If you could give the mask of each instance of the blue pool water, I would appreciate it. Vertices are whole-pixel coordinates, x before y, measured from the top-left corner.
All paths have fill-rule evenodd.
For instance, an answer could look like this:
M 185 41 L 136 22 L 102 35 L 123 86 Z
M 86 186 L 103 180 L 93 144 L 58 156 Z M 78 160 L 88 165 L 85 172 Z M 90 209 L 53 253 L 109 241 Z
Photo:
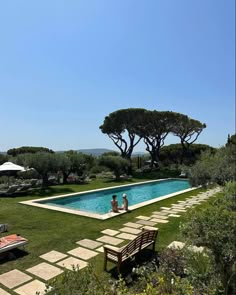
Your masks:
M 135 205 L 152 199 L 183 190 L 190 188 L 189 180 L 165 180 L 155 182 L 140 184 L 129 186 L 124 186 L 97 191 L 98 192 L 85 193 L 78 195 L 69 196 L 51 200 L 40 201 L 41 204 L 44 204 L 57 206 L 89 212 L 94 213 L 100 214 L 104 214 L 109 212 L 111 208 L 110 202 L 112 198 L 112 195 L 116 194 L 119 206 L 123 205 L 122 204 L 122 197 L 123 193 L 126 193 L 129 202 L 129 206 Z

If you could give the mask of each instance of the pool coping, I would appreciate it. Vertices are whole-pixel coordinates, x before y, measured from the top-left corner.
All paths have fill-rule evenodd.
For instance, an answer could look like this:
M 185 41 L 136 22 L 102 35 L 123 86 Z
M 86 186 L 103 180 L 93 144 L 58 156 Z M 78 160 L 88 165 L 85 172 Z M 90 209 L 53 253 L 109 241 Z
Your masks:
M 104 188 L 97 189 L 86 191 L 67 194 L 51 197 L 42 198 L 26 201 L 18 202 L 22 204 L 42 208 L 60 212 L 72 214 L 87 217 L 93 218 L 101 220 L 105 220 L 127 213 L 126 211 L 120 210 L 119 213 L 115 213 L 111 212 L 103 214 L 99 214 L 78 210 L 66 208 L 63 208 L 59 206 L 42 204 L 36 202 L 58 199 L 71 196 L 101 191 L 117 188 L 149 183 L 162 181 L 167 180 L 184 180 L 181 178 L 166 178 L 164 179 L 153 180 L 129 184 L 121 185 Z M 186 189 L 166 195 L 149 200 L 135 205 L 129 206 L 129 210 L 131 211 L 157 202 L 166 199 L 185 193 L 194 190 L 198 188 L 196 187 Z

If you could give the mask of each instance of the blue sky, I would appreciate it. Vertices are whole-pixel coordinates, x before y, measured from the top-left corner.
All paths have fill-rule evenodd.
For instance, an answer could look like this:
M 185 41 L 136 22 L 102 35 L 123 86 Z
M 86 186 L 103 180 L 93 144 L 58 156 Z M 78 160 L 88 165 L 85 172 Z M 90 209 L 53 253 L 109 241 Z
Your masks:
M 69 0 L 65 1 L 55 0 L 28 1 L 26 0 L 0 1 L 0 127 L 0 151 L 25 145 L 50 147 L 55 150 L 62 150 L 99 147 L 114 148 L 110 139 L 100 132 L 99 127 L 107 114 L 119 109 L 133 107 L 181 112 L 208 125 L 197 141 L 217 147 L 224 145 L 228 133 L 235 134 L 235 0 L 119 0 Z M 166 144 L 178 142 L 178 138 L 169 137 Z M 140 145 L 136 150 L 143 150 L 144 146 Z

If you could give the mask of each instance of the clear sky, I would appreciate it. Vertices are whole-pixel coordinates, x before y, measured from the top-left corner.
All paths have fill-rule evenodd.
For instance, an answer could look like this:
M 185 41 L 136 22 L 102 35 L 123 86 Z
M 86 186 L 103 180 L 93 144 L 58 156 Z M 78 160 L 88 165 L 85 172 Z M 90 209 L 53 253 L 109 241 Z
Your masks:
M 199 138 L 198 143 L 203 143 L 218 147 L 225 144 L 228 133 L 235 134 L 235 0 L 82 0 L 42 0 L 38 1 L 26 0 L 0 1 L 0 151 L 5 151 L 10 148 L 26 145 L 43 146 L 57 150 L 63 150 L 85 148 L 114 148 L 113 142 L 98 129 L 106 115 L 119 109 L 133 107 L 181 112 L 208 125 Z M 167 143 L 177 143 L 179 138 L 169 138 Z M 144 150 L 141 144 L 135 151 Z

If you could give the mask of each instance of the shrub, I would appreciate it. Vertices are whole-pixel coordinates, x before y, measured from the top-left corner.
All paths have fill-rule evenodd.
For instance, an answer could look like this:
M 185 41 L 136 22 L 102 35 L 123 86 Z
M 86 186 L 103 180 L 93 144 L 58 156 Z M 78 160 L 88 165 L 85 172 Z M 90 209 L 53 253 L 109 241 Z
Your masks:
M 225 291 L 232 288 L 232 282 L 236 274 L 235 266 L 236 262 L 236 237 L 235 226 L 236 222 L 235 201 L 235 191 L 231 197 L 233 184 L 229 184 L 225 190 L 230 193 L 219 197 L 214 200 L 207 206 L 197 210 L 194 214 L 190 213 L 188 216 L 188 222 L 182 225 L 182 232 L 189 242 L 198 246 L 203 246 L 210 250 L 213 256 L 216 268 L 216 272 L 219 276 L 223 287 Z

